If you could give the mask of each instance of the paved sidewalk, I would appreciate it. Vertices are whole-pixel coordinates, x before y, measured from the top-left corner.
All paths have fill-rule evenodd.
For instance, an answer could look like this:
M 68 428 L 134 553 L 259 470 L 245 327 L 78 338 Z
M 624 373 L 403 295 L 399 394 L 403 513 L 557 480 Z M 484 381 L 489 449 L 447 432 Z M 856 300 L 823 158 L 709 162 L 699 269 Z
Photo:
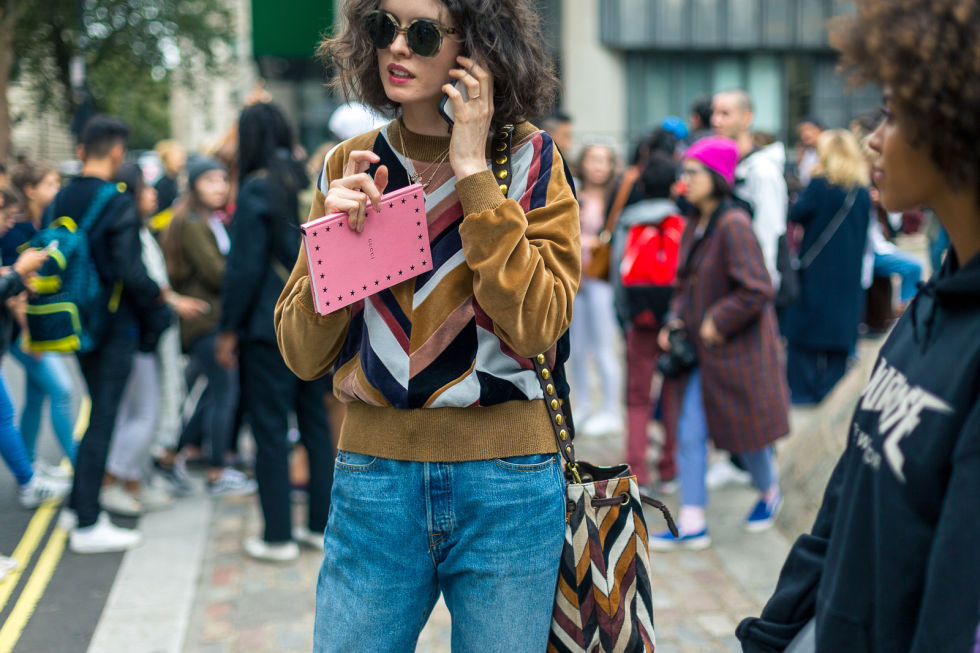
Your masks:
M 278 651 L 307 651 L 311 650 L 315 582 L 321 556 L 313 549 L 304 549 L 298 563 L 279 565 L 256 562 L 243 555 L 241 543 L 247 535 L 260 532 L 261 522 L 256 497 L 219 499 L 214 505 L 204 558 L 191 612 L 184 650 L 189 653 L 244 653 Z M 742 520 L 756 497 L 748 488 L 727 488 L 713 493 L 708 516 L 714 547 L 704 552 L 653 553 L 655 619 L 659 653 L 691 653 L 739 651 L 733 632 L 740 618 L 757 613 L 773 587 L 789 543 L 776 531 L 751 535 L 742 530 Z M 416 650 L 421 653 L 450 652 L 450 617 L 441 600 L 421 636 Z M 578 442 L 579 457 L 597 462 L 615 462 L 621 458 L 621 438 L 582 438 Z M 658 511 L 647 512 L 650 531 L 658 531 L 664 526 Z M 676 510 L 676 497 L 667 501 Z

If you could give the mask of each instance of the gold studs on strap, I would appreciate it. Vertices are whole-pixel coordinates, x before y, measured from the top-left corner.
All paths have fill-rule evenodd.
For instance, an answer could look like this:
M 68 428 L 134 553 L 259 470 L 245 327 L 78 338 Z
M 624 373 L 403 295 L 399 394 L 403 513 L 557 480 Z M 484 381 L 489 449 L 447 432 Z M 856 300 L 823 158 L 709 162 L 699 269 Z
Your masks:
M 548 369 L 544 369 L 541 371 L 541 375 L 543 379 L 547 380 L 549 379 L 551 375 L 549 370 Z
M 552 384 L 548 384 L 545 388 L 546 392 L 549 396 L 554 394 L 555 390 L 554 386 Z
M 552 399 L 550 404 L 552 409 L 556 411 L 559 410 L 560 406 L 559 401 L 556 399 Z
M 559 432 L 559 436 L 562 441 L 563 441 L 567 440 L 568 436 L 568 434 L 567 430 L 563 429 L 562 428 Z
M 562 414 L 556 414 L 554 420 L 555 418 L 555 423 L 559 425 L 559 426 L 563 425 L 564 420 Z

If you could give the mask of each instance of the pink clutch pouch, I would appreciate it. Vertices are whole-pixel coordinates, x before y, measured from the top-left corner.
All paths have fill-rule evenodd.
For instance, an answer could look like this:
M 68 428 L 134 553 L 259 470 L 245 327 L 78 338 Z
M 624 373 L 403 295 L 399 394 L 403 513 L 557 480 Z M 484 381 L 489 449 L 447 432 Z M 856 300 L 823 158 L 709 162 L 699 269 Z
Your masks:
M 382 196 L 381 209 L 377 211 L 368 202 L 364 230 L 360 233 L 350 230 L 347 213 L 334 213 L 301 225 L 315 307 L 318 313 L 325 315 L 432 269 L 423 190 L 421 184 L 414 184 Z

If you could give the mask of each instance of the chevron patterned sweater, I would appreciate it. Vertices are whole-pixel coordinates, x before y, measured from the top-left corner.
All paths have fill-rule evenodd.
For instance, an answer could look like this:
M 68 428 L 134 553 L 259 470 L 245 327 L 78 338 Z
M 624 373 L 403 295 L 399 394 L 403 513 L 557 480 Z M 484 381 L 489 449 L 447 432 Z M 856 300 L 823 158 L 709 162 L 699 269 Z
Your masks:
M 550 137 L 527 122 L 517 126 L 514 135 L 510 189 L 506 199 L 490 171 L 482 172 L 457 181 L 448 162 L 435 165 L 449 146 L 449 138 L 415 135 L 397 121 L 344 142 L 327 155 L 309 218 L 324 215 L 324 193 L 332 179 L 340 178 L 350 151 L 372 149 L 389 169 L 388 191 L 409 185 L 409 169 L 434 175 L 426 190 L 426 210 L 434 269 L 325 317 L 314 312 L 305 256 L 302 250 L 275 310 L 275 325 L 280 348 L 287 365 L 301 378 L 312 379 L 334 370 L 334 394 L 348 406 L 340 438 L 340 449 L 394 459 L 422 461 L 466 461 L 557 451 L 542 393 L 528 358 L 543 352 L 554 369 L 558 395 L 568 398 L 562 365 L 568 354 L 567 333 L 580 276 L 580 248 L 578 206 L 567 170 Z M 401 152 L 402 140 L 412 159 Z

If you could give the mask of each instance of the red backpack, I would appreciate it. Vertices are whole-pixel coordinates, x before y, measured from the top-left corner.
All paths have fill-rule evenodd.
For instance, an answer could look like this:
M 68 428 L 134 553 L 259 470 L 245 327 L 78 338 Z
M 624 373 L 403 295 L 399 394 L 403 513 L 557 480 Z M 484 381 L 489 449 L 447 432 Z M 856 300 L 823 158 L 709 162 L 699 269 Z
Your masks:
M 629 228 L 620 267 L 620 277 L 624 286 L 674 286 L 676 282 L 681 239 L 686 223 L 685 219 L 678 215 L 670 215 L 657 224 L 637 224 Z

